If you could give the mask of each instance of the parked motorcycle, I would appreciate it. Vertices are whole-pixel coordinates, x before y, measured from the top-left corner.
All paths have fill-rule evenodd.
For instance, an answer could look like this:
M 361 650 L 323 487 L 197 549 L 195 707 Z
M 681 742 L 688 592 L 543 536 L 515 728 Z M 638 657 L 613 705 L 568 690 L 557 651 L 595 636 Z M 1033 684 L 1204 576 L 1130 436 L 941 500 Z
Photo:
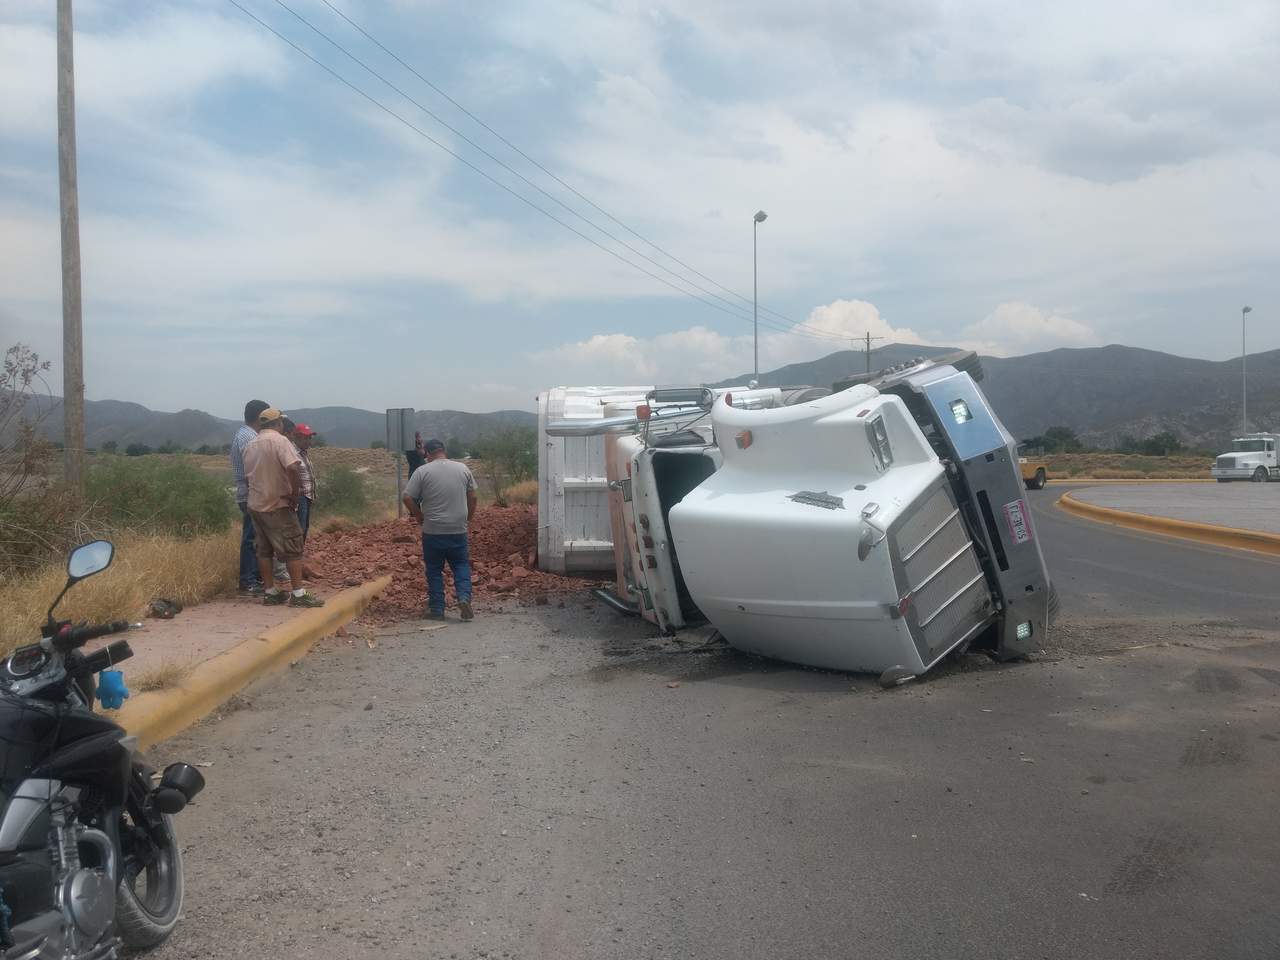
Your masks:
M 14 650 L 0 668 L 0 960 L 115 960 L 122 945 L 134 949 L 151 948 L 167 938 L 177 923 L 183 900 L 183 863 L 171 818 L 203 789 L 204 777 L 185 762 L 170 764 L 159 778 L 136 755 L 136 740 L 115 723 L 93 711 L 95 694 L 107 706 L 118 706 L 127 693 L 114 665 L 133 655 L 127 641 L 120 640 L 86 655 L 80 649 L 90 640 L 129 629 L 127 622 L 92 625 L 53 620 L 53 611 L 73 585 L 108 568 L 115 553 L 111 542 L 100 540 L 75 548 L 68 560 L 68 581 L 50 608 L 40 642 Z

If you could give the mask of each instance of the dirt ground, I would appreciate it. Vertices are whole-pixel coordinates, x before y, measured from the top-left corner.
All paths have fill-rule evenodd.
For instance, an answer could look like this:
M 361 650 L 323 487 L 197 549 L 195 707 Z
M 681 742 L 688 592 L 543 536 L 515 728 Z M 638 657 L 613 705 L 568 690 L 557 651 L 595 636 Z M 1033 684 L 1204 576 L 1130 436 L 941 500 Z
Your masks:
M 1270 958 L 1280 955 L 1280 824 L 1274 816 L 1274 788 L 1280 777 L 1280 634 L 1213 623 L 1063 621 L 1051 647 L 1027 663 L 1002 665 L 968 654 L 914 685 L 883 692 L 871 678 L 797 668 L 705 644 L 702 634 L 668 640 L 579 596 L 557 605 L 482 604 L 477 621 L 427 632 L 418 622 L 361 627 L 235 699 L 216 717 L 158 749 L 158 757 L 207 763 L 208 791 L 179 821 L 188 876 L 184 920 L 157 960 L 175 958 L 715 958 L 848 958 Z

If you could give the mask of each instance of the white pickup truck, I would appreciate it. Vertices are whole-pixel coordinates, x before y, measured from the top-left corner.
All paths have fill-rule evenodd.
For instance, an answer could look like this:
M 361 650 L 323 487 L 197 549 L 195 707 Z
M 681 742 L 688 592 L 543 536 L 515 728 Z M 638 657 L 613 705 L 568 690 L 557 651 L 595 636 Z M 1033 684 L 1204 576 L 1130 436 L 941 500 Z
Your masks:
M 1211 476 L 1221 483 L 1237 480 L 1247 480 L 1255 482 L 1266 482 L 1273 479 L 1280 479 L 1280 469 L 1277 465 L 1277 435 L 1266 433 L 1244 434 L 1232 441 L 1231 452 L 1218 456 L 1210 470 Z
M 640 614 L 667 632 L 708 619 L 734 647 L 786 660 L 833 669 L 921 675 L 961 645 L 981 641 L 999 658 L 1019 657 L 1041 646 L 1047 635 L 1053 594 L 1023 489 L 1015 444 L 991 411 L 971 372 L 982 376 L 972 353 L 907 364 L 836 386 L 844 389 L 774 396 L 716 393 L 707 389 L 660 390 L 631 418 L 621 411 L 593 427 L 606 436 L 617 576 L 615 606 Z

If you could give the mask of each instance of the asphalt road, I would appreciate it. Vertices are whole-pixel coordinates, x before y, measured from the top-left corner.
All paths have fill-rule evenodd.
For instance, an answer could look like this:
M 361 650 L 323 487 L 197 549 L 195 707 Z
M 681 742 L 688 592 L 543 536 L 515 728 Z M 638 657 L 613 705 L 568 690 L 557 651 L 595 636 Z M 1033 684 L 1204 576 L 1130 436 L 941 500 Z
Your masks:
M 918 684 L 884 693 L 870 679 L 795 668 L 718 649 L 693 653 L 591 604 L 480 612 L 476 622 L 424 633 L 416 623 L 330 645 L 235 700 L 223 716 L 161 747 L 158 758 L 208 762 L 209 790 L 179 819 L 189 878 L 184 923 L 156 958 L 681 958 L 803 960 L 834 958 L 1150 958 L 1271 960 L 1280 955 L 1280 822 L 1274 813 L 1280 773 L 1280 633 L 1225 622 L 1220 603 L 1242 608 L 1232 577 L 1259 584 L 1257 561 L 1112 531 L 1052 513 L 1053 489 L 1033 496 L 1039 532 L 1063 593 L 1065 627 L 1034 662 L 999 666 L 972 654 Z
M 1242 529 L 1280 533 L 1280 484 L 1242 482 L 1222 483 L 1163 483 L 1097 484 L 1078 488 L 1078 498 L 1105 507 L 1126 511 Z
M 1173 625 L 1192 623 L 1236 624 L 1249 628 L 1280 629 L 1280 558 L 1175 540 L 1076 518 L 1057 509 L 1053 504 L 1065 492 L 1078 487 L 1054 484 L 1041 491 L 1028 491 L 1041 547 L 1065 608 L 1075 616 L 1123 621 L 1133 617 L 1163 621 Z M 1216 492 L 1217 485 L 1199 485 Z

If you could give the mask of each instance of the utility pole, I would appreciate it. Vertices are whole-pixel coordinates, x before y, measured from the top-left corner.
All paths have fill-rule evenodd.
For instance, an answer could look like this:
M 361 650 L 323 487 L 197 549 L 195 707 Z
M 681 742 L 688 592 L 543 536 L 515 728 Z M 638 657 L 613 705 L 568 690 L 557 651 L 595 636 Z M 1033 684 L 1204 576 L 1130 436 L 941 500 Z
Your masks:
M 1248 433 L 1247 414 L 1247 382 L 1246 359 L 1247 355 L 1246 344 L 1246 315 L 1252 311 L 1251 306 L 1245 305 L 1242 309 L 1242 434 Z
M 874 340 L 878 341 L 884 339 L 884 337 L 872 337 L 868 331 L 863 336 L 865 343 L 865 354 L 866 372 L 871 373 L 871 350 L 872 352 L 871 342 Z M 858 343 L 855 339 L 854 344 Z
M 57 86 L 58 144 L 62 265 L 64 460 L 65 482 L 75 490 L 82 490 L 85 442 L 81 287 L 74 90 L 72 1 L 57 0 Z

